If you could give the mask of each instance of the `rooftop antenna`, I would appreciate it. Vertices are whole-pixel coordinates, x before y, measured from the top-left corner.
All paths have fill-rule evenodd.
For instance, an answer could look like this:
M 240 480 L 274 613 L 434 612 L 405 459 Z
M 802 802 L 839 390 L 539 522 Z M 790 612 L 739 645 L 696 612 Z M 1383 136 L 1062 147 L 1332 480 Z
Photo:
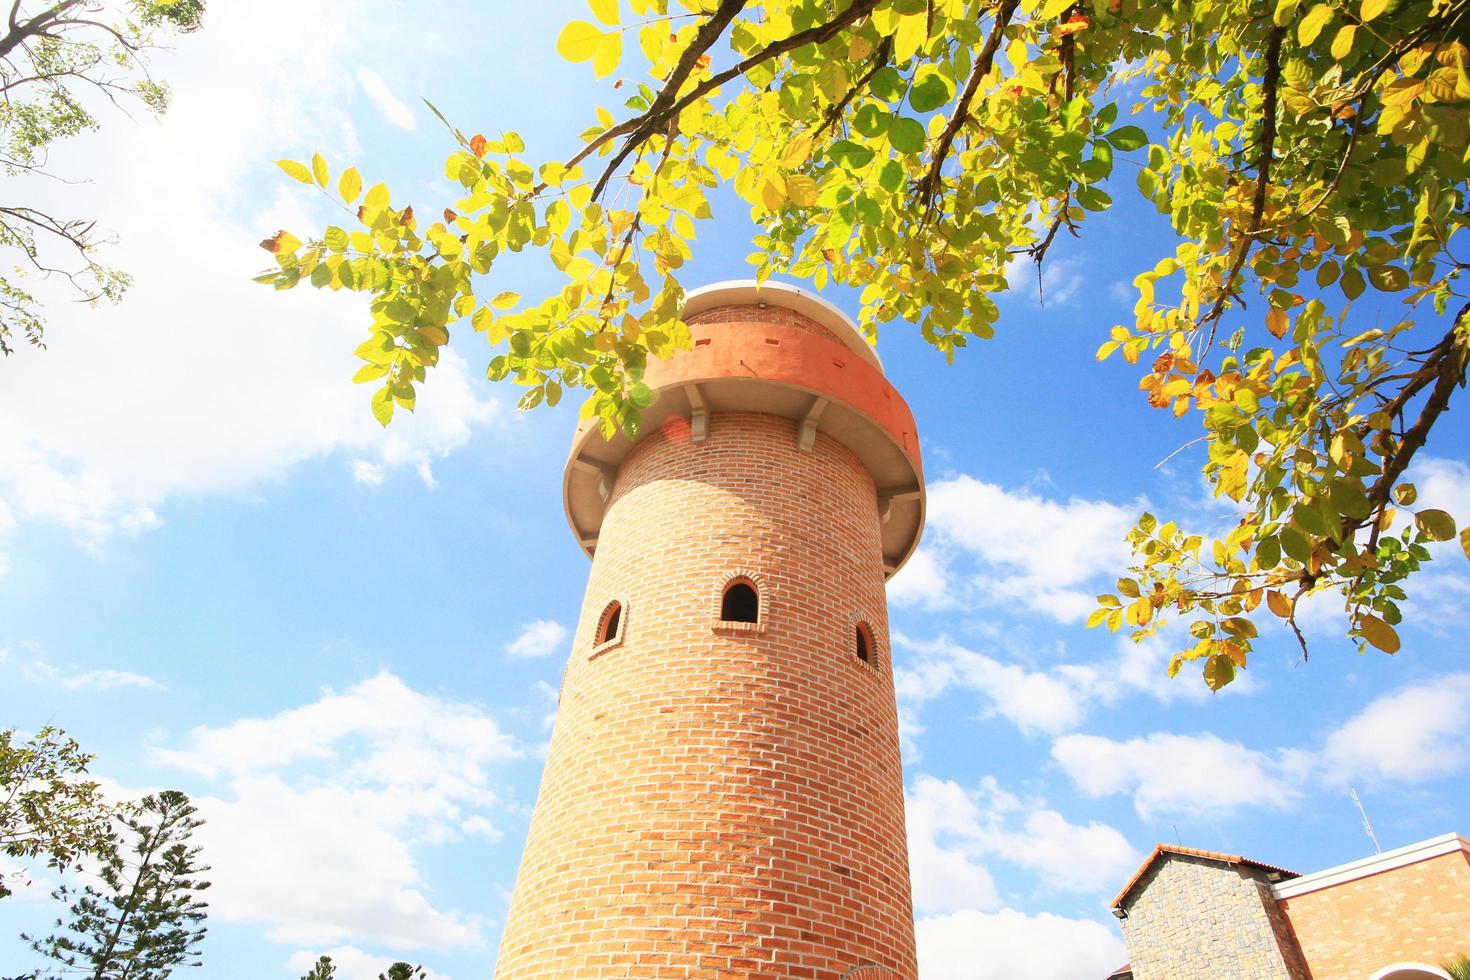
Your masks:
M 1376 853 L 1381 854 L 1381 849 L 1375 835 L 1367 814 L 1356 792 L 1355 787 L 1350 786 L 1350 794 L 1353 802 L 1357 808 L 1361 815 L 1364 828 L 1366 832 L 1373 844 Z
M 1177 824 L 1172 824 L 1176 837 L 1176 841 L 1178 845 L 1182 847 L 1182 839 L 1181 839 L 1178 831 Z

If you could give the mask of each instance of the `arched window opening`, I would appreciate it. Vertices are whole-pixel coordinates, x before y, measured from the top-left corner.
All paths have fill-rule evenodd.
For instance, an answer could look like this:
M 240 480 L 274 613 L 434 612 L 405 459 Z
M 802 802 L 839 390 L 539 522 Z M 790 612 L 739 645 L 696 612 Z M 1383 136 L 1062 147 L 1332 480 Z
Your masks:
M 865 623 L 857 623 L 855 629 L 855 647 L 857 658 L 865 664 L 871 663 L 873 643 L 870 630 Z
M 757 623 L 759 618 L 759 597 L 754 587 L 747 581 L 736 581 L 727 586 L 722 598 L 721 609 L 721 620 L 727 622 Z
M 605 608 L 600 619 L 594 644 L 599 645 L 609 642 L 618 638 L 621 620 L 622 606 L 620 602 L 614 600 Z

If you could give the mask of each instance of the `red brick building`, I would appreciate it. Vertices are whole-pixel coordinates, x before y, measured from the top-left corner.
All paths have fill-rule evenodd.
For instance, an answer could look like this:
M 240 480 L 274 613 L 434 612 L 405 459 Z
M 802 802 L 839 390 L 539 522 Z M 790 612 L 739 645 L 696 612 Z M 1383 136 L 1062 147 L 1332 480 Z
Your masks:
M 1448 980 L 1442 964 L 1470 952 L 1470 841 L 1456 834 L 1448 834 L 1304 876 L 1238 856 L 1159 844 L 1113 902 L 1130 954 L 1130 967 L 1113 975 L 1134 980 L 1188 980 L 1221 977 L 1308 980 Z
M 578 428 L 565 472 L 564 500 L 571 529 L 594 562 L 562 689 L 550 752 L 500 948 L 499 979 L 617 977 L 914 980 L 916 969 L 897 722 L 883 583 L 915 549 L 923 525 L 924 489 L 913 415 L 850 320 L 814 295 L 778 284 L 724 283 L 689 294 L 685 310 L 694 348 L 649 366 L 645 380 L 658 394 L 637 440 L 604 438 L 591 423 Z

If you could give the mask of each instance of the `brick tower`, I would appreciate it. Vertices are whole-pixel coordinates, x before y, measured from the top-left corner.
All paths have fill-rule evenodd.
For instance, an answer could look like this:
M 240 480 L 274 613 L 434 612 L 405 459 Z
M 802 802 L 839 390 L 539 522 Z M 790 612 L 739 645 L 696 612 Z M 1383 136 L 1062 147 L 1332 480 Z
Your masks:
M 619 977 L 914 980 L 916 968 L 895 698 L 890 663 L 884 582 L 913 552 L 922 528 L 925 499 L 913 416 L 850 320 L 819 297 L 790 286 L 733 281 L 690 292 L 685 309 L 695 347 L 649 367 L 645 381 L 659 393 L 638 440 L 604 440 L 594 424 L 579 427 L 565 471 L 563 500 L 573 531 L 593 562 L 541 788 L 500 948 L 497 979 Z

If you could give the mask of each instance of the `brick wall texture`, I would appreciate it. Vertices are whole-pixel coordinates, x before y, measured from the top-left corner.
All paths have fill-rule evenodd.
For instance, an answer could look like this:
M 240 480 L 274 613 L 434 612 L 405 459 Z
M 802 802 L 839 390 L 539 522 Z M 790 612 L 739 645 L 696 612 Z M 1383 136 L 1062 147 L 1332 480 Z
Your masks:
M 690 442 L 686 426 L 649 433 L 629 452 L 618 473 L 599 540 L 565 679 L 548 760 L 502 941 L 496 976 L 500 979 L 608 977 L 913 980 L 916 974 L 898 739 L 875 488 L 865 469 L 847 449 L 820 433 L 811 452 L 797 449 L 795 421 L 763 414 L 716 414 L 704 442 Z M 717 626 L 721 588 L 735 576 L 746 576 L 761 592 L 759 625 Z M 610 600 L 624 602 L 620 638 L 594 649 L 596 625 Z M 877 649 L 870 665 L 855 656 L 855 623 L 868 623 Z
M 1292 948 L 1285 921 L 1277 912 L 1267 883 L 1256 869 L 1171 853 L 1157 861 L 1136 887 L 1121 924 L 1135 980 L 1304 980 L 1308 977 Z
M 1362 980 L 1383 967 L 1402 962 L 1441 963 L 1459 954 L 1470 954 L 1470 861 L 1462 850 L 1287 899 L 1280 903 L 1289 919 L 1299 945 L 1310 966 L 1312 980 Z

